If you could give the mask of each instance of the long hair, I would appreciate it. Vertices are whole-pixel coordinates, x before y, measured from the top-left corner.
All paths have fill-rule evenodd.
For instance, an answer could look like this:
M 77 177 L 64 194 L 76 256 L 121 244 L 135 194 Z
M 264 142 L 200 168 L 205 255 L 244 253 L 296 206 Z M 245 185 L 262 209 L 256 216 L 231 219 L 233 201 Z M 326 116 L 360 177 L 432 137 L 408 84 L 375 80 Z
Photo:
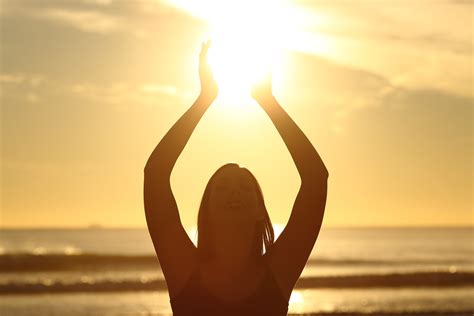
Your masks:
M 211 189 L 214 183 L 216 176 L 222 169 L 230 167 L 237 167 L 249 174 L 253 180 L 256 188 L 259 206 L 264 208 L 264 220 L 257 221 L 252 249 L 256 259 L 263 255 L 265 246 L 265 251 L 268 251 L 274 243 L 274 230 L 264 202 L 263 192 L 255 177 L 248 169 L 241 167 L 235 163 L 227 163 L 216 170 L 208 182 L 204 191 L 199 208 L 198 216 L 197 235 L 198 233 L 197 244 L 198 251 L 200 259 L 207 260 L 213 255 L 213 242 L 210 230 L 209 217 L 209 206 Z

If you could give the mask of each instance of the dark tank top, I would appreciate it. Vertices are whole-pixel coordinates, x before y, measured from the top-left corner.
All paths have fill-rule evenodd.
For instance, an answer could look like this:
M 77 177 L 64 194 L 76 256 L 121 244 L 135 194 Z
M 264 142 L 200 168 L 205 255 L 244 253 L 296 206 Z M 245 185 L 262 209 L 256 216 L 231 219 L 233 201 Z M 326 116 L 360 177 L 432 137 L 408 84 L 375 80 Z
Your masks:
M 253 294 L 240 300 L 229 302 L 222 301 L 214 296 L 200 284 L 199 264 L 179 294 L 170 301 L 173 313 L 173 316 L 213 316 L 217 315 L 236 316 L 286 316 L 288 311 L 288 302 L 283 296 L 270 269 L 264 260 L 265 275 L 261 283 Z

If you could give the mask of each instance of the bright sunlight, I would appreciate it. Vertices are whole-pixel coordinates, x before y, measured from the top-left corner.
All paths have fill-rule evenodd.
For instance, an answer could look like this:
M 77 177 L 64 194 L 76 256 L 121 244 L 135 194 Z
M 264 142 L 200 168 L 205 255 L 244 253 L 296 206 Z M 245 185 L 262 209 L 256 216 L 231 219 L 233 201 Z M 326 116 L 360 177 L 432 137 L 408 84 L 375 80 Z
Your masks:
M 284 0 L 262 1 L 255 1 L 243 0 L 236 2 L 230 2 L 210 0 L 197 2 L 184 0 L 173 0 L 174 5 L 183 9 L 200 18 L 204 19 L 209 23 L 210 29 L 209 38 L 213 41 L 208 56 L 209 62 L 219 86 L 219 99 L 226 105 L 240 105 L 251 102 L 250 92 L 251 86 L 263 78 L 266 74 L 279 67 L 282 49 L 292 24 L 287 21 L 292 17 Z
M 185 11 L 194 16 L 207 22 L 210 28 L 208 36 L 213 42 L 209 51 L 208 58 L 219 86 L 219 96 L 217 102 L 226 107 L 238 107 L 242 112 L 242 105 L 251 103 L 250 91 L 252 86 L 264 77 L 269 72 L 278 73 L 283 67 L 283 50 L 305 51 L 325 55 L 331 55 L 331 50 L 326 39 L 320 35 L 308 37 L 308 30 L 312 30 L 322 27 L 330 22 L 319 13 L 314 12 L 310 14 L 287 0 L 243 0 L 232 2 L 217 0 L 164 0 L 171 5 Z M 314 44 L 308 46 L 309 42 Z
M 257 21 L 246 23 L 243 25 L 238 25 L 232 21 L 228 21 L 219 28 L 216 28 L 212 36 L 212 45 L 209 52 L 209 62 L 212 68 L 220 89 L 220 93 L 226 101 L 243 101 L 242 96 L 249 96 L 252 85 L 263 79 L 266 74 L 272 71 L 272 68 L 277 67 L 281 48 L 277 44 L 276 39 L 270 28 L 267 29 L 257 28 Z
M 250 88 L 274 68 L 278 66 L 282 48 L 281 42 L 284 38 L 285 31 L 278 21 L 282 9 L 277 6 L 281 3 L 277 1 L 267 2 L 261 2 L 240 1 L 235 4 L 230 5 L 221 1 L 220 6 L 215 8 L 207 17 L 211 27 L 211 33 L 212 45 L 209 52 L 209 60 L 220 89 L 221 100 L 228 104 L 241 103 L 250 100 Z

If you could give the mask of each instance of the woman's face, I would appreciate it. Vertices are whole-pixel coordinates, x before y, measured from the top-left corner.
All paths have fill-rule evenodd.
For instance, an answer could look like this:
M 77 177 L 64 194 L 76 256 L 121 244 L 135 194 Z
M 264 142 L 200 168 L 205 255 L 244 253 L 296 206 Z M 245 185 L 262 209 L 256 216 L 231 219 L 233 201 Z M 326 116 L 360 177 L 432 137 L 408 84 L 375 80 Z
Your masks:
M 252 176 L 238 167 L 229 167 L 221 170 L 215 177 L 211 188 L 210 199 L 210 215 L 213 220 L 217 222 L 248 223 L 254 223 L 258 220 L 263 219 L 263 209 L 258 201 L 257 188 Z

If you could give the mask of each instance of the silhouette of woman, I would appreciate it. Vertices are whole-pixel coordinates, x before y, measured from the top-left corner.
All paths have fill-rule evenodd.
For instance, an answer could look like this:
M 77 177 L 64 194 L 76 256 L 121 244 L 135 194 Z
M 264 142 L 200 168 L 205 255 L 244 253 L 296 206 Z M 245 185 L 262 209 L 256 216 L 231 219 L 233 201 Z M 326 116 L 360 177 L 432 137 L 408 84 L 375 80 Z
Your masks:
M 181 223 L 177 206 L 170 185 L 170 176 L 174 165 L 200 119 L 217 96 L 218 88 L 207 61 L 207 52 L 211 42 L 202 44 L 199 69 L 201 88 L 200 95 L 194 103 L 165 135 L 150 156 L 144 171 L 144 201 L 147 224 L 168 288 L 172 310 L 175 316 L 200 315 L 261 315 L 276 316 L 287 315 L 289 298 L 311 252 L 321 227 L 326 201 L 328 172 L 317 152 L 304 134 L 278 103 L 272 94 L 271 78 L 252 89 L 252 96 L 269 116 L 285 143 L 294 161 L 301 179 L 301 184 L 288 223 L 278 239 L 274 242 L 273 228 L 265 206 L 261 189 L 252 173 L 236 164 L 227 164 L 221 167 L 213 174 L 204 191 L 198 214 L 198 237 L 197 248 L 190 240 Z

